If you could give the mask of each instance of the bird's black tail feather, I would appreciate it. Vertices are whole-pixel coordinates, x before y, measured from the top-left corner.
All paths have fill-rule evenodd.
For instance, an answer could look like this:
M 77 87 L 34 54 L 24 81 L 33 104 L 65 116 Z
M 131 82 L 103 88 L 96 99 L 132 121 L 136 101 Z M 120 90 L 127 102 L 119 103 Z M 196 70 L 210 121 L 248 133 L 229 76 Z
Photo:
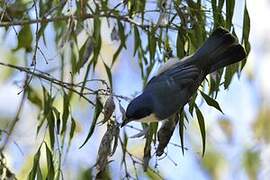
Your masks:
M 211 73 L 219 69 L 229 65 L 240 61 L 246 58 L 246 53 L 244 49 L 238 42 L 236 38 L 229 32 L 225 29 L 220 27 L 215 30 L 210 36 L 200 49 L 194 54 L 192 59 L 194 60 L 199 67 L 207 71 L 207 73 Z

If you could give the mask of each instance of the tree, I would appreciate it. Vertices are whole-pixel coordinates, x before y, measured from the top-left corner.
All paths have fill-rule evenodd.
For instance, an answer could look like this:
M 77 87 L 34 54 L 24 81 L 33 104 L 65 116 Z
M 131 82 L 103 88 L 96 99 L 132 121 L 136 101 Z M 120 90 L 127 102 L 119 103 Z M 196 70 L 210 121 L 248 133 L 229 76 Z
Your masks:
M 6 128 L 1 130 L 1 164 L 6 176 L 15 176 L 4 163 L 5 156 L 4 151 L 10 141 L 16 125 L 20 121 L 22 109 L 28 101 L 37 107 L 39 112 L 37 117 L 36 136 L 43 135 L 36 150 L 28 176 L 29 179 L 41 178 L 58 179 L 64 176 L 66 172 L 62 170 L 64 156 L 74 142 L 73 137 L 78 133 L 76 130 L 82 121 L 74 117 L 83 100 L 94 109 L 93 118 L 88 125 L 89 130 L 80 147 L 84 146 L 91 138 L 98 125 L 107 128 L 99 145 L 97 161 L 95 165 L 97 177 L 105 177 L 110 175 L 106 169 L 116 150 L 121 150 L 123 171 L 126 178 L 134 177 L 138 178 L 137 169 L 142 167 L 149 174 L 160 176 L 149 166 L 149 162 L 155 152 L 158 156 L 163 155 L 177 124 L 179 127 L 180 145 L 183 155 L 185 150 L 184 143 L 185 124 L 196 114 L 202 139 L 202 156 L 205 152 L 206 137 L 204 117 L 195 99 L 204 99 L 206 103 L 222 112 L 216 98 L 221 86 L 228 88 L 235 73 L 239 74 L 245 65 L 245 61 L 234 65 L 210 75 L 203 84 L 198 94 L 194 95 L 187 108 L 183 110 L 175 123 L 165 123 L 159 128 L 158 123 L 142 124 L 143 130 L 148 129 L 143 149 L 143 159 L 139 159 L 129 151 L 127 146 L 128 142 L 127 132 L 118 126 L 125 114 L 122 102 L 127 102 L 133 97 L 128 97 L 115 93 L 114 87 L 118 85 L 113 79 L 112 69 L 121 57 L 121 53 L 125 50 L 131 52 L 140 68 L 142 82 L 144 86 L 155 71 L 156 64 L 167 61 L 171 56 L 176 56 L 180 59 L 194 52 L 205 40 L 214 28 L 221 26 L 226 28 L 236 35 L 233 17 L 238 16 L 239 10 L 235 8 L 235 0 L 189 1 L 140 1 L 130 0 L 118 2 L 110 1 L 75 1 L 69 0 L 65 1 L 41 0 L 26 1 L 19 0 L 1 2 L 1 15 L 0 26 L 6 36 L 11 36 L 16 42 L 16 46 L 11 49 L 13 54 L 4 61 L 0 62 L 0 65 L 10 70 L 7 76 L 7 81 L 12 81 L 16 71 L 25 78 L 18 84 L 21 86 L 19 107 L 13 119 Z M 248 53 L 250 51 L 249 36 L 249 16 L 246 5 L 244 9 L 241 42 Z M 109 61 L 103 58 L 102 51 L 105 37 L 103 31 L 110 32 L 111 40 L 117 48 Z M 98 63 L 104 66 L 107 77 L 96 77 L 96 72 L 99 68 Z M 48 57 L 46 50 L 52 46 L 56 48 L 56 57 Z M 41 155 L 46 155 L 46 168 L 41 162 Z M 128 168 L 129 164 L 133 165 L 135 174 Z M 120 113 L 114 112 L 119 107 Z M 130 49 L 131 40 L 134 46 Z M 152 149 L 157 144 L 157 150 Z M 21 55 L 17 59 L 15 55 Z M 132 126 L 128 128 L 138 129 Z

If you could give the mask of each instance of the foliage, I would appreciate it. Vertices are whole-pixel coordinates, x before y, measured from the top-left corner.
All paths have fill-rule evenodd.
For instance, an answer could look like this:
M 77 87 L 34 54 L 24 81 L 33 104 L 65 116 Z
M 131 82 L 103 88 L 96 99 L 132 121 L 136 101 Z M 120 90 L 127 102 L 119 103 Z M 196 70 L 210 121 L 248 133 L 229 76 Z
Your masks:
M 17 46 L 11 51 L 24 54 L 24 66 L 21 60 L 12 64 L 0 62 L 0 66 L 4 66 L 27 73 L 22 86 L 23 96 L 21 106 L 26 99 L 39 108 L 38 125 L 36 131 L 38 136 L 43 128 L 49 134 L 49 139 L 44 139 L 40 144 L 34 156 L 32 168 L 29 173 L 28 179 L 59 179 L 66 172 L 62 172 L 62 154 L 69 148 L 75 133 L 78 122 L 73 115 L 74 104 L 72 100 L 78 97 L 87 101 L 94 109 L 93 118 L 88 128 L 88 134 L 81 146 L 82 147 L 90 140 L 98 124 L 108 128 L 100 143 L 97 165 L 100 176 L 107 176 L 106 167 L 110 162 L 108 158 L 112 156 L 119 145 L 122 150 L 124 171 L 127 178 L 131 176 L 126 164 L 126 159 L 130 158 L 136 171 L 136 164 L 142 164 L 149 177 L 158 176 L 149 166 L 149 162 L 153 154 L 153 146 L 159 141 L 158 156 L 162 155 L 178 123 L 179 129 L 180 142 L 184 155 L 184 141 L 185 119 L 188 123 L 188 113 L 192 115 L 196 113 L 202 138 L 202 156 L 206 150 L 206 130 L 204 116 L 196 99 L 204 99 L 207 104 L 222 112 L 216 98 L 224 79 L 224 88 L 228 88 L 234 74 L 242 70 L 245 63 L 234 65 L 219 71 L 213 76 L 209 76 L 200 89 L 201 96 L 195 95 L 190 102 L 188 111 L 180 110 L 176 118 L 170 121 L 174 124 L 163 125 L 159 130 L 157 122 L 149 125 L 143 124 L 143 129 L 148 129 L 145 142 L 143 159 L 138 160 L 127 148 L 128 139 L 123 129 L 119 130 L 118 126 L 122 119 L 118 119 L 113 114 L 116 105 L 120 105 L 121 115 L 123 119 L 125 114 L 121 102 L 130 100 L 130 98 L 115 94 L 113 87 L 118 85 L 113 80 L 112 69 L 118 61 L 121 53 L 125 49 L 133 54 L 141 70 L 141 79 L 145 86 L 155 68 L 155 64 L 166 61 L 174 55 L 180 58 L 193 53 L 204 41 L 214 28 L 222 25 L 235 34 L 235 26 L 232 20 L 237 13 L 234 0 L 188 1 L 177 0 L 169 1 L 141 1 L 129 0 L 116 2 L 107 0 L 100 1 L 70 0 L 64 1 L 42 0 L 26 1 L 18 0 L 16 1 L 0 1 L 1 8 L 0 25 L 6 32 L 14 31 L 16 35 Z M 53 40 L 57 48 L 57 63 L 60 67 L 55 70 L 61 75 L 56 78 L 49 72 L 38 71 L 43 60 L 46 64 L 52 63 L 40 45 L 49 46 L 49 39 L 47 31 L 53 31 L 54 36 Z M 108 27 L 112 27 L 111 36 L 112 41 L 117 41 L 117 48 L 109 61 L 103 59 L 102 50 L 104 40 L 102 36 L 105 27 L 104 22 L 108 23 Z M 244 11 L 241 42 L 248 53 L 250 50 L 249 36 L 250 20 L 246 5 Z M 103 77 L 96 79 L 92 75 L 96 72 L 99 61 L 104 66 L 108 81 Z M 47 175 L 43 173 L 39 163 L 42 152 L 46 154 L 47 164 Z M 17 117 L 6 131 L 11 134 L 17 121 Z M 82 42 L 78 35 L 85 31 L 88 37 Z M 128 40 L 133 40 L 134 44 L 132 49 L 128 44 Z M 60 98 L 62 102 L 62 108 L 57 105 Z M 5 149 L 6 143 L 1 146 L 1 152 Z M 39 79 L 41 83 L 36 83 L 35 79 Z M 103 121 L 99 122 L 103 116 Z

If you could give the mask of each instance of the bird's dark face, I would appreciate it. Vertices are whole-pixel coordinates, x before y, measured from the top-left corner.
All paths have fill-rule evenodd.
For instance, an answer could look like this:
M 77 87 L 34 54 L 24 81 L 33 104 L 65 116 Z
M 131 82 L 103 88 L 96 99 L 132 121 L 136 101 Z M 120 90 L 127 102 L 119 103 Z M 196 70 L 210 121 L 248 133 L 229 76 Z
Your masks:
M 122 125 L 123 126 L 129 122 L 134 120 L 138 120 L 145 117 L 150 115 L 152 112 L 152 102 L 151 97 L 145 94 L 142 94 L 131 101 L 127 108 L 126 113 L 126 118 Z

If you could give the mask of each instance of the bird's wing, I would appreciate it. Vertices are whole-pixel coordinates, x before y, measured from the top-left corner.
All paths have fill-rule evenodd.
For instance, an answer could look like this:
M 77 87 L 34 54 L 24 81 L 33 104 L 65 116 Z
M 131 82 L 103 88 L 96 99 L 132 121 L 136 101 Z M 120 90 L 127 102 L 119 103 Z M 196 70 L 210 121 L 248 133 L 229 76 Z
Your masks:
M 158 70 L 157 75 L 161 74 L 169 69 L 173 68 L 171 67 L 177 66 L 177 64 L 182 64 L 182 65 L 187 62 L 185 61 L 189 59 L 193 56 L 191 55 L 189 56 L 187 56 L 183 58 L 180 61 L 179 58 L 173 57 L 175 58 L 171 58 L 162 65 Z
M 197 67 L 193 65 L 186 66 L 176 66 L 163 72 L 163 73 L 151 79 L 145 88 L 143 93 L 148 93 L 152 97 L 154 105 L 154 111 L 156 115 L 160 120 L 166 118 L 177 111 L 180 108 L 186 104 L 192 95 L 197 89 L 198 85 L 198 79 L 200 79 L 201 73 Z
M 200 73 L 200 70 L 194 65 L 188 65 L 180 64 L 175 66 L 174 66 L 170 69 L 168 69 L 160 74 L 154 77 L 149 81 L 144 90 L 145 91 L 150 88 L 150 89 L 155 86 L 160 86 L 157 84 L 161 84 L 165 87 L 169 88 L 171 87 L 179 89 L 180 87 L 180 89 L 189 85 L 189 84 L 194 82 L 198 77 Z

